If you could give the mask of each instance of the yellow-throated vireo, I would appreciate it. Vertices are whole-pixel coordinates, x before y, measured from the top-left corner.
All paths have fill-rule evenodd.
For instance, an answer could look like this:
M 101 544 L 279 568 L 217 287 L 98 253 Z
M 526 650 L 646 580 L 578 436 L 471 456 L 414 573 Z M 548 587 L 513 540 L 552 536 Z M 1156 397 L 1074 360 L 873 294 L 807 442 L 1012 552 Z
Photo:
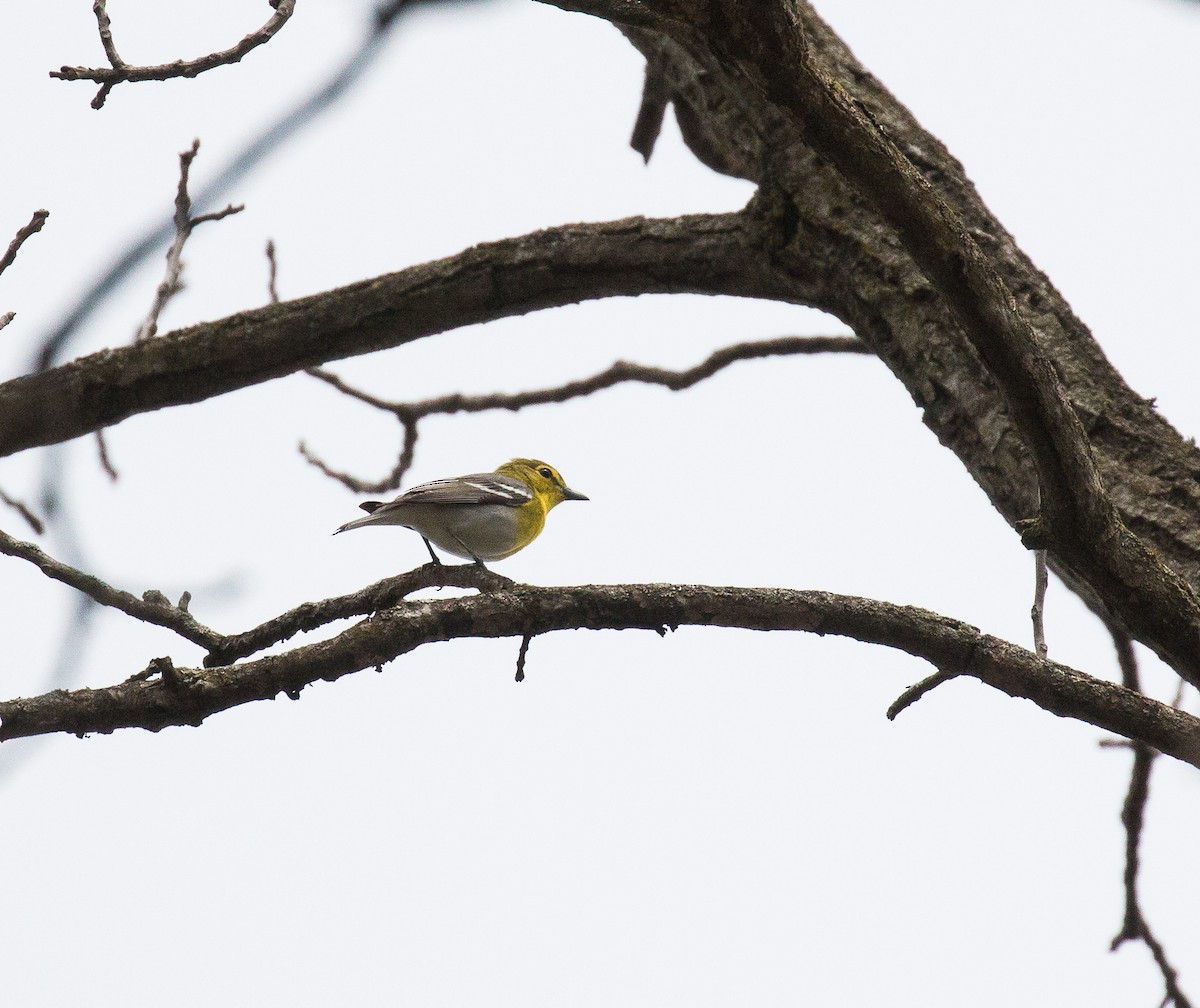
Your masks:
M 433 545 L 450 554 L 482 563 L 505 558 L 528 546 L 543 530 L 547 513 L 564 500 L 589 500 L 586 496 L 568 488 L 559 472 L 542 461 L 518 457 L 498 467 L 495 471 L 433 481 L 412 488 L 391 502 L 367 501 L 359 506 L 370 514 L 340 526 L 334 534 L 368 525 L 400 525 L 420 533 L 435 564 L 441 564 Z

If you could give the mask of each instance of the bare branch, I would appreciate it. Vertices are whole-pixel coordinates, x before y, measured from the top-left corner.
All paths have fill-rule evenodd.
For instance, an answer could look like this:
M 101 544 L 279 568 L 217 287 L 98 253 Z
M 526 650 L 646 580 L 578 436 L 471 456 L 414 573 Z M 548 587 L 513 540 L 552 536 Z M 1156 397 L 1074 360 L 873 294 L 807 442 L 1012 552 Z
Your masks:
M 268 289 L 269 303 L 278 304 L 280 300 L 277 287 L 277 270 L 276 247 L 273 239 L 268 239 L 265 249 L 265 254 L 268 261 Z
M 294 14 L 295 0 L 268 0 L 274 12 L 263 26 L 250 33 L 231 48 L 186 61 L 178 60 L 165 64 L 150 66 L 131 66 L 122 59 L 116 49 L 106 8 L 106 0 L 95 0 L 93 8 L 102 45 L 110 66 L 96 68 L 63 66 L 60 70 L 50 72 L 50 77 L 69 81 L 88 80 L 102 85 L 90 105 L 95 109 L 103 107 L 109 92 L 116 84 L 124 82 L 161 81 L 177 78 L 193 78 L 216 67 L 236 63 L 251 51 L 269 41 Z
M 529 647 L 532 640 L 532 635 L 526 634 L 522 636 L 517 658 L 516 670 L 514 678 L 516 682 L 523 682 L 525 677 L 525 668 Z
M 135 726 L 155 730 L 171 725 L 198 724 L 211 714 L 243 703 L 297 692 L 316 680 L 331 681 L 364 668 L 377 668 L 425 644 L 462 638 L 521 637 L 568 629 L 648 629 L 660 632 L 683 625 L 738 627 L 757 630 L 795 630 L 839 635 L 896 648 L 929 661 L 943 671 L 958 670 L 1012 696 L 1028 698 L 1055 715 L 1075 718 L 1121 735 L 1139 739 L 1180 760 L 1200 767 L 1200 720 L 1144 696 L 1044 659 L 965 624 L 917 608 L 824 593 L 789 590 L 654 584 L 546 588 L 518 585 L 463 598 L 401 602 L 327 640 L 242 664 L 212 669 L 180 669 L 176 686 L 168 686 L 161 678 L 137 677 L 110 688 L 61 691 L 0 703 L 0 740 L 54 732 L 82 734 Z
M 383 52 L 388 35 L 403 21 L 402 14 L 413 9 L 419 0 L 392 0 L 369 14 L 359 40 L 343 61 L 294 104 L 283 110 L 260 130 L 240 149 L 234 152 L 215 173 L 212 180 L 195 198 L 195 205 L 208 207 L 259 166 L 270 155 L 327 111 L 360 80 Z M 150 228 L 119 253 L 81 292 L 56 323 L 44 335 L 32 370 L 47 370 L 63 357 L 69 343 L 83 325 L 113 294 L 140 264 L 173 239 L 174 222 L 169 219 Z M 457 3 L 461 0 L 442 0 L 447 3 Z
M 1051 361 L 1006 283 L 955 212 L 866 110 L 856 103 L 815 63 L 802 22 L 773 4 L 754 8 L 753 26 L 763 48 L 740 54 L 767 75 L 767 95 L 803 121 L 807 140 L 876 206 L 883 218 L 894 227 L 919 266 L 939 290 L 1000 387 L 1036 465 L 1040 495 L 1039 520 L 1051 540 L 1043 545 L 1104 599 L 1118 602 L 1123 622 L 1189 681 L 1200 684 L 1200 599 L 1184 579 L 1165 565 L 1119 518 L 1102 485 L 1087 436 Z
M 42 209 L 34 212 L 29 223 L 20 229 L 9 245 L 4 255 L 0 259 L 0 275 L 14 262 L 18 252 L 27 239 L 42 229 L 49 215 L 47 210 Z
M 139 343 L 86 356 L 53 369 L 0 384 L 0 455 L 69 439 L 144 412 L 202 400 L 334 360 L 396 346 L 449 329 L 588 299 L 653 292 L 717 293 L 790 300 L 771 265 L 754 218 L 736 213 L 657 220 L 635 218 L 614 222 L 564 226 L 476 247 L 455 256 L 316 295 L 266 306 Z
M 648 163 L 662 128 L 666 110 L 670 102 L 670 92 L 665 80 L 665 67 L 660 53 L 652 53 L 646 56 L 645 74 L 640 105 L 630 140 L 630 146 L 643 157 L 644 162 Z
M 886 715 L 889 720 L 895 720 L 898 715 L 936 688 L 946 682 L 958 677 L 963 672 L 953 669 L 948 670 L 940 670 L 904 690 L 900 695 L 887 709 Z
M 388 402 L 355 390 L 327 371 L 312 369 L 309 373 L 347 394 L 386 411 L 418 419 L 437 414 L 472 413 L 496 409 L 516 411 L 529 406 L 564 402 L 627 382 L 636 382 L 660 385 L 675 391 L 687 389 L 737 362 L 777 356 L 834 353 L 872 355 L 872 351 L 853 336 L 796 336 L 734 344 L 715 351 L 699 364 L 685 370 L 673 370 L 619 360 L 602 372 L 555 387 L 509 394 L 464 395 L 458 393 L 411 403 Z
M 354 493 L 382 493 L 398 488 L 412 463 L 419 434 L 418 425 L 416 419 L 397 415 L 403 429 L 403 442 L 397 461 L 388 475 L 377 481 L 366 481 L 332 468 L 313 453 L 302 440 L 299 444 L 298 450 L 308 463 L 312 465 L 328 477 L 340 483 Z M 311 369 L 308 373 L 313 373 L 318 369 Z
M 892 229 L 960 333 L 991 374 L 1033 464 L 1043 499 L 1037 539 L 1026 538 L 1028 548 L 1047 548 L 1058 570 L 1083 593 L 1104 603 L 1133 634 L 1191 682 L 1200 684 L 1200 596 L 1121 519 L 1104 489 L 1077 406 L 1067 398 L 1044 334 L 1035 333 L 1029 320 L 1047 317 L 1046 303 L 1025 296 L 1029 287 L 1013 285 L 1002 271 L 1003 256 L 994 249 L 1008 238 L 983 210 L 981 228 L 971 227 L 977 195 L 945 195 L 941 159 L 926 173 L 922 137 L 905 146 L 891 127 L 899 118 L 890 97 L 877 88 L 873 94 L 887 123 L 856 93 L 862 89 L 826 28 L 803 0 L 742 5 L 734 0 L 591 0 L 553 3 L 586 10 L 625 24 L 655 29 L 693 57 L 700 68 L 735 91 L 724 104 L 735 111 L 725 127 L 743 126 L 737 140 L 751 132 L 741 120 L 756 116 L 777 153 L 784 134 L 836 168 L 851 190 L 869 203 L 883 224 Z M 776 199 L 777 214 L 801 216 L 794 177 L 782 178 L 769 154 L 759 167 L 762 197 Z M 1072 323 L 1078 339 L 1092 346 L 1087 329 Z M 1050 285 L 1025 275 L 1041 295 Z M 1100 365 L 1090 358 L 1084 368 L 1097 376 Z M 1129 389 L 1113 389 L 1118 398 L 1134 398 Z M 816 226 L 835 227 L 825 213 Z M 1127 415 L 1145 413 L 1144 403 Z M 904 121 L 898 128 L 915 134 Z M 1063 316 L 1075 323 L 1064 305 Z
M 4 329 L 7 325 L 11 323 L 15 317 L 15 312 L 10 311 L 0 315 L 0 330 Z
M 175 237 L 166 255 L 166 273 L 156 290 L 156 294 L 147 318 L 140 326 L 135 337 L 138 342 L 156 336 L 159 316 L 169 301 L 183 289 L 181 278 L 184 265 L 182 258 L 183 249 L 195 228 L 205 222 L 219 220 L 242 211 L 245 205 L 228 205 L 222 210 L 193 217 L 191 213 L 191 201 L 188 190 L 190 167 L 200 148 L 200 141 L 196 139 L 190 149 L 180 153 L 180 176 L 176 194 L 174 215 Z
M 97 430 L 94 435 L 98 459 L 102 469 L 112 482 L 116 482 L 119 478 L 119 474 L 114 465 L 109 454 L 107 443 L 103 430 Z
M 1045 599 L 1048 586 L 1047 554 L 1045 550 L 1039 549 L 1034 551 L 1035 567 L 1035 596 L 1031 611 L 1035 652 L 1043 658 L 1047 657 L 1048 651 L 1045 635 L 1044 612 Z
M 1127 743 L 1133 752 L 1130 781 L 1121 816 L 1126 838 L 1123 880 L 1125 900 L 1122 924 L 1110 947 L 1115 952 L 1125 941 L 1140 940 L 1147 946 L 1163 978 L 1165 993 L 1164 1004 L 1172 1003 L 1178 1008 L 1190 1008 L 1190 1002 L 1179 986 L 1177 972 L 1167 958 L 1165 949 L 1149 927 L 1141 907 L 1138 888 L 1140 865 L 1140 846 L 1150 792 L 1150 776 L 1157 751 L 1141 740 L 1133 739 Z M 1140 694 L 1141 686 L 1137 660 L 1132 641 L 1126 633 L 1110 623 L 1108 628 L 1112 636 L 1122 674 L 1122 686 Z M 1178 710 L 1181 691 L 1174 706 Z
M 29 525 L 36 535 L 44 534 L 44 524 L 38 516 L 23 502 L 9 497 L 4 491 L 0 489 L 0 502 L 16 511 Z
M 463 395 L 455 394 L 409 403 L 384 400 L 347 384 L 335 374 L 320 368 L 308 369 L 307 373 L 349 396 L 395 416 L 404 429 L 404 441 L 400 456 L 390 475 L 379 481 L 365 481 L 333 469 L 312 453 L 303 441 L 298 449 L 306 460 L 326 475 L 358 493 L 378 493 L 396 489 L 411 464 L 418 434 L 417 425 L 420 420 L 432 415 L 481 412 L 494 409 L 519 410 L 529 406 L 564 402 L 627 382 L 655 384 L 677 391 L 688 388 L 736 362 L 774 356 L 827 353 L 873 354 L 868 348 L 853 336 L 799 336 L 736 344 L 717 350 L 695 367 L 678 371 L 620 361 L 592 376 L 555 387 L 510 394 Z
M 404 574 L 377 582 L 353 593 L 302 605 L 245 632 L 225 637 L 214 647 L 204 661 L 205 668 L 229 665 L 302 632 L 310 632 L 337 620 L 370 614 L 393 606 L 417 591 L 432 587 L 454 587 L 493 591 L 514 586 L 510 579 L 474 564 L 449 566 L 429 563 Z
M 112 587 L 99 579 L 52 558 L 35 545 L 18 540 L 0 530 L 0 552 L 32 563 L 48 577 L 68 585 L 102 605 L 117 609 L 139 620 L 172 630 L 185 639 L 207 649 L 214 647 L 222 640 L 221 636 L 199 622 L 184 610 L 174 606 L 159 592 L 149 591 L 140 599 L 129 593 Z

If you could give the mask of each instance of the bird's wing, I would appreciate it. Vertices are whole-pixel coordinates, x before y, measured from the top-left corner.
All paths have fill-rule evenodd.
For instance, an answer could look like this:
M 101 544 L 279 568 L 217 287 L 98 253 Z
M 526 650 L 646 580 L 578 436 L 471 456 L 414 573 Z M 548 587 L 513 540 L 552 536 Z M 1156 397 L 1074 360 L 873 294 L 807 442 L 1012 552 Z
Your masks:
M 533 499 L 533 494 L 527 485 L 516 479 L 494 473 L 480 473 L 455 478 L 438 480 L 414 487 L 393 501 L 383 506 L 381 510 L 411 504 L 459 505 L 468 504 L 496 504 L 516 507 L 527 503 Z

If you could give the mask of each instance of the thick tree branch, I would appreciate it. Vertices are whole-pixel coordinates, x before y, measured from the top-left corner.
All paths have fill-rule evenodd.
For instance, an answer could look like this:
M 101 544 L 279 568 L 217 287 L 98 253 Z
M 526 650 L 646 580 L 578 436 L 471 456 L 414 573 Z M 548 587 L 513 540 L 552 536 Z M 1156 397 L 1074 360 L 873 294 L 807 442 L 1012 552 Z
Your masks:
M 803 0 L 743 5 L 732 0 L 552 1 L 557 6 L 588 11 L 613 20 L 664 71 L 676 109 L 695 125 L 685 136 L 705 162 L 759 182 L 758 211 L 779 229 L 774 261 L 798 279 L 827 269 L 846 279 L 836 311 L 903 379 L 926 412 L 926 421 L 962 459 L 1012 525 L 1032 516 L 1035 488 L 1042 484 L 1044 536 L 1055 569 L 1097 612 L 1110 614 L 1193 681 L 1200 676 L 1200 537 L 1200 455 L 1121 382 L 1078 319 L 987 211 L 958 165 L 860 65 Z
M 0 703 L 0 740 L 56 732 L 83 734 L 137 726 L 155 731 L 171 725 L 198 724 L 211 714 L 249 701 L 292 695 L 317 680 L 332 681 L 361 669 L 379 667 L 426 644 L 462 638 L 523 637 L 568 629 L 649 629 L 661 634 L 683 625 L 734 627 L 757 630 L 795 630 L 843 636 L 896 648 L 929 661 L 941 670 L 972 676 L 1014 697 L 1026 697 L 1051 713 L 1081 720 L 1127 737 L 1141 739 L 1164 753 L 1200 767 L 1200 720 L 1119 686 L 1086 676 L 959 622 L 920 609 L 831 594 L 780 589 L 715 587 L 659 584 L 545 588 L 521 585 L 458 599 L 408 601 L 381 612 L 328 640 L 242 664 L 206 670 L 180 669 L 169 678 L 155 675 L 155 666 L 115 687 L 52 692 L 43 696 Z
M 50 71 L 50 77 L 69 81 L 88 80 L 102 85 L 90 105 L 97 110 L 104 105 L 109 92 L 117 83 L 128 82 L 161 81 L 176 78 L 192 78 L 217 67 L 238 62 L 251 51 L 269 41 L 293 15 L 296 0 L 267 0 L 275 11 L 260 28 L 250 33 L 229 49 L 215 52 L 190 60 L 176 60 L 167 64 L 148 66 L 131 66 L 121 58 L 116 48 L 106 7 L 106 0 L 94 0 L 93 9 L 103 49 L 111 66 L 94 68 L 64 66 L 58 71 Z
M 205 668 L 228 665 L 302 632 L 310 632 L 337 620 L 367 615 L 395 605 L 417 591 L 432 587 L 452 587 L 496 590 L 513 586 L 512 580 L 475 564 L 450 566 L 428 563 L 404 574 L 382 580 L 350 594 L 303 604 L 248 631 L 223 637 L 204 660 Z
M 748 67 L 763 73 L 768 97 L 799 120 L 806 137 L 859 191 L 870 198 L 946 301 L 1003 392 L 1037 467 L 1041 502 L 1039 517 L 1055 557 L 1082 578 L 1115 610 L 1121 622 L 1191 682 L 1200 685 L 1200 599 L 1183 578 L 1167 567 L 1123 524 L 1103 488 L 1084 428 L 1072 407 L 1050 359 L 1005 282 L 957 214 L 882 129 L 814 62 L 801 19 L 785 14 L 781 5 L 765 4 L 755 8 L 755 35 L 765 51 L 739 52 Z
M 334 360 L 392 347 L 453 328 L 589 299 L 654 292 L 682 292 L 787 298 L 763 254 L 756 220 L 741 213 L 660 220 L 634 218 L 608 223 L 564 226 L 474 248 L 452 257 L 316 295 L 268 306 L 168 334 L 151 341 L 90 355 L 46 372 L 24 376 L 0 385 L 0 457 L 31 447 L 64 441 L 144 412 L 202 400 Z

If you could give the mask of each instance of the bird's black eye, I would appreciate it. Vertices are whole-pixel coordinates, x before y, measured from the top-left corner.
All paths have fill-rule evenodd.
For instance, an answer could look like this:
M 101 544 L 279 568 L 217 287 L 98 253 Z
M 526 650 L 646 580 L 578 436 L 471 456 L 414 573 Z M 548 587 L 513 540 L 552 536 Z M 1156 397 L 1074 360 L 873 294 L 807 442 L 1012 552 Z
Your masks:
M 541 476 L 548 479 L 552 479 L 553 477 L 552 471 L 548 467 L 542 466 L 538 471 Z

